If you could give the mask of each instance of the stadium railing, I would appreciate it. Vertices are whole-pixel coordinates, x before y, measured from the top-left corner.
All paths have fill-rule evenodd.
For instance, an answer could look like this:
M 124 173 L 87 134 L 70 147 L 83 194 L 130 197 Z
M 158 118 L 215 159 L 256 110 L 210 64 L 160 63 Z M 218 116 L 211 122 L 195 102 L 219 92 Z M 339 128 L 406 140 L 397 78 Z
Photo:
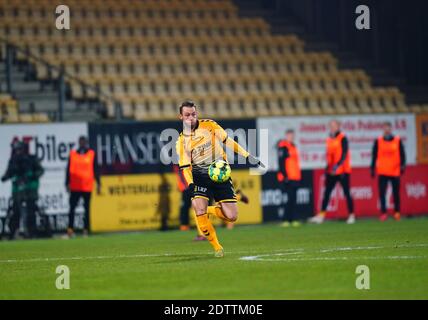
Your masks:
M 5 66 L 6 93 L 12 97 L 16 98 L 12 76 L 12 68 L 16 60 L 16 56 L 19 54 L 25 62 L 25 71 L 27 75 L 33 71 L 39 66 L 43 66 L 47 71 L 47 76 L 45 81 L 51 83 L 58 94 L 58 107 L 55 120 L 60 122 L 64 121 L 64 107 L 66 99 L 66 95 L 67 85 L 71 87 L 71 84 L 78 85 L 82 92 L 81 98 L 83 103 L 91 100 L 98 100 L 103 106 L 105 113 L 110 108 L 116 120 L 122 120 L 123 116 L 123 112 L 121 102 L 109 94 L 103 91 L 100 87 L 93 85 L 66 71 L 63 64 L 58 66 L 51 64 L 43 58 L 32 53 L 28 50 L 20 47 L 4 38 L 0 38 L 0 42 L 1 50 Z M 40 81 L 38 78 L 36 81 Z

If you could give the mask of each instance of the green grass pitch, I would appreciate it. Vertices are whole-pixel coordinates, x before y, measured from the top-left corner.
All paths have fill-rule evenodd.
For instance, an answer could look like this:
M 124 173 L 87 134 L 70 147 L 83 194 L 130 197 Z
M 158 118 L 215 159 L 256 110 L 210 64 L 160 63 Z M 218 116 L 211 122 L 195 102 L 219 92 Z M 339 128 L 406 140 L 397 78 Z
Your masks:
M 304 225 L 299 228 L 282 228 L 274 224 L 235 227 L 234 231 L 218 228 L 218 234 L 226 253 L 224 259 L 214 258 L 209 243 L 192 241 L 195 232 L 161 232 L 153 231 L 137 233 L 98 235 L 86 238 L 0 242 L 0 299 L 428 299 L 428 221 L 426 217 L 381 223 L 375 220 L 362 220 L 353 225 L 347 225 L 343 222 L 327 222 L 322 225 Z M 58 265 L 67 265 L 70 271 L 70 290 L 57 290 L 55 284 L 57 276 L 55 272 Z M 370 290 L 358 290 L 355 285 L 357 277 L 356 271 L 357 265 L 367 265 L 370 271 Z

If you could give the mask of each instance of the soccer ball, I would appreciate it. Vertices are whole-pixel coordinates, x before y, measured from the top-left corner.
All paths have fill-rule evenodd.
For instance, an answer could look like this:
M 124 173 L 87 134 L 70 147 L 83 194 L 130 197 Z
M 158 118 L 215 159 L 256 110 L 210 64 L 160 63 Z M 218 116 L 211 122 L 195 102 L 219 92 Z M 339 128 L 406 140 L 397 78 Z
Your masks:
M 226 182 L 230 177 L 231 173 L 231 169 L 229 165 L 226 161 L 222 160 L 217 160 L 212 163 L 209 167 L 208 172 L 210 179 L 215 182 L 220 183 Z

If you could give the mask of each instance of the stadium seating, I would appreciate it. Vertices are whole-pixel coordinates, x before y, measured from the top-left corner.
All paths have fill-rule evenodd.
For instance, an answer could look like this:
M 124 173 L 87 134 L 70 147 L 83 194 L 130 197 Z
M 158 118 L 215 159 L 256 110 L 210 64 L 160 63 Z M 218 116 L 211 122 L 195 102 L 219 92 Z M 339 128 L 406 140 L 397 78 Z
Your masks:
M 402 93 L 395 87 L 372 87 L 369 76 L 362 70 L 339 70 L 337 59 L 329 52 L 306 52 L 304 42 L 293 34 L 283 35 L 272 34 L 269 26 L 262 18 L 244 18 L 239 16 L 237 7 L 229 0 L 204 1 L 200 0 L 166 0 L 134 1 L 95 0 L 91 1 L 74 0 L 66 2 L 72 12 L 71 30 L 63 31 L 53 28 L 54 8 L 60 3 L 55 0 L 2 0 L 0 4 L 0 37 L 5 38 L 36 56 L 41 57 L 54 66 L 63 66 L 68 74 L 96 87 L 98 91 L 116 98 L 122 103 L 122 112 L 125 117 L 139 119 L 163 119 L 176 117 L 176 107 L 182 99 L 191 98 L 198 102 L 204 115 L 218 117 L 247 117 L 277 115 L 312 115 L 329 114 L 404 112 L 409 110 Z M 58 71 L 27 57 L 25 53 L 19 53 L 16 59 L 29 62 L 35 66 L 37 80 L 45 80 L 57 77 Z M 88 91 L 70 76 L 67 81 L 72 97 L 78 100 L 99 98 L 96 91 Z M 115 115 L 113 103 L 105 100 L 110 118 Z
M 19 113 L 18 102 L 10 96 L 6 94 L 0 94 L 0 123 L 8 123 L 31 122 L 39 123 L 44 122 L 49 122 L 50 120 L 47 114 L 38 112 L 28 113 Z

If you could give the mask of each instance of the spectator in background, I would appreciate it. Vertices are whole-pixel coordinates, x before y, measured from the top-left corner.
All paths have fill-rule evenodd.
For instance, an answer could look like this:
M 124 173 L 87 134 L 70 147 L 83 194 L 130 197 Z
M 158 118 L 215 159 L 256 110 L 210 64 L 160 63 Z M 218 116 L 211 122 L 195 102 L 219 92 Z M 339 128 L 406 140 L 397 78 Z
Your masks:
M 89 148 L 87 137 L 81 136 L 78 142 L 78 146 L 77 150 L 71 150 L 66 171 L 66 190 L 70 193 L 69 204 L 70 208 L 69 215 L 69 223 L 67 231 L 67 235 L 69 238 L 74 236 L 74 226 L 75 210 L 80 198 L 82 198 L 84 203 L 84 224 L 83 235 L 86 236 L 90 233 L 90 205 L 91 195 L 94 185 L 95 180 L 97 184 L 97 193 L 100 194 L 101 190 L 101 185 L 99 171 L 96 159 L 95 151 Z
M 386 121 L 383 125 L 383 136 L 378 137 L 374 142 L 372 152 L 371 171 L 371 175 L 374 179 L 376 173 L 378 176 L 379 197 L 381 209 L 380 221 L 385 221 L 388 217 L 386 207 L 386 192 L 388 183 L 390 182 L 392 186 L 395 212 L 394 217 L 395 220 L 400 220 L 400 177 L 404 172 L 406 164 L 406 156 L 403 144 L 399 136 L 392 134 L 392 124 Z
M 36 156 L 29 154 L 28 145 L 18 140 L 12 143 L 12 152 L 7 169 L 0 181 L 4 182 L 10 179 L 12 180 L 12 215 L 9 221 L 10 239 L 15 239 L 18 235 L 20 222 L 22 217 L 24 220 L 24 236 L 30 239 L 36 235 L 36 217 L 39 183 L 39 178 L 43 175 L 44 171 Z
M 301 174 L 298 149 L 294 143 L 295 134 L 294 130 L 286 130 L 286 139 L 280 140 L 277 146 L 278 150 L 278 162 L 279 170 L 277 173 L 277 178 L 287 195 L 287 204 L 283 218 L 282 226 L 287 227 L 292 226 L 296 227 L 300 226 L 295 210 L 297 199 L 297 191 L 301 178 Z
M 340 123 L 336 120 L 332 120 L 329 124 L 330 134 L 326 141 L 326 159 L 327 163 L 326 172 L 325 189 L 322 204 L 321 212 L 308 221 L 312 223 L 323 223 L 331 193 L 338 182 L 341 184 L 347 203 L 349 215 L 346 223 L 351 224 L 355 223 L 353 200 L 350 193 L 350 177 L 351 169 L 349 145 L 348 140 L 344 133 L 340 131 Z

